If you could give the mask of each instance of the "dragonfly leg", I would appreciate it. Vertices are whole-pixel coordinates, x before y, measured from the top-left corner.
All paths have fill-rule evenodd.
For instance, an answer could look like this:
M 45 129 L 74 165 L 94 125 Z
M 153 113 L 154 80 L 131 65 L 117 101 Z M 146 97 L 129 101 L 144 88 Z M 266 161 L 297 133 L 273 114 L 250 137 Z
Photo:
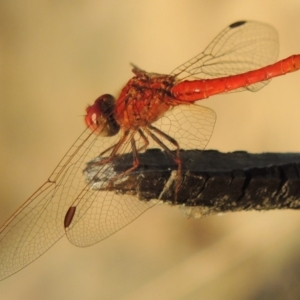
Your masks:
M 128 130 L 124 132 L 124 133 L 118 142 L 104 151 L 98 156 L 102 160 L 94 162 L 95 165 L 105 165 L 113 162 L 121 153 L 120 148 L 130 139 L 132 158 L 133 156 L 132 166 L 126 170 L 109 179 L 109 183 L 108 183 L 106 188 L 111 189 L 113 186 L 115 181 L 124 176 L 128 174 L 134 170 L 139 166 L 140 162 L 138 154 L 141 151 L 145 150 L 149 146 L 149 142 L 147 138 L 141 129 L 139 129 L 134 131 Z M 138 133 L 142 140 L 142 145 L 137 149 L 136 142 L 134 136 Z M 103 157 L 103 154 L 111 151 L 108 157 Z
M 175 185 L 175 193 L 174 197 L 173 204 L 177 204 L 178 195 L 180 184 L 182 180 L 182 162 L 180 158 L 180 148 L 178 142 L 170 136 L 165 133 L 157 128 L 151 125 L 147 125 L 148 129 L 149 129 L 148 133 L 154 141 L 166 151 L 173 159 L 177 166 L 177 173 Z M 168 141 L 176 147 L 176 155 L 174 155 L 170 149 L 153 133 L 154 132 L 158 135 L 159 135 L 163 138 Z

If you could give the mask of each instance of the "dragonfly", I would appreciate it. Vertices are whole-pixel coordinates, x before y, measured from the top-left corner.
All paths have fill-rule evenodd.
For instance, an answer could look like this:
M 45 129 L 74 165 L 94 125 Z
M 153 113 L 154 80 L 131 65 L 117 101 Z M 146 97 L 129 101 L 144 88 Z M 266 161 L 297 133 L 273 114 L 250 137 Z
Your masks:
M 217 94 L 246 90 L 254 92 L 260 90 L 274 77 L 298 70 L 300 66 L 300 55 L 294 55 L 276 62 L 278 54 L 278 33 L 273 27 L 264 23 L 252 21 L 238 21 L 228 26 L 216 36 L 204 51 L 178 67 L 168 75 L 149 73 L 133 66 L 134 75 L 123 88 L 116 100 L 112 95 L 105 94 L 96 99 L 95 103 L 87 108 L 85 118 L 86 128 L 63 157 L 46 182 L 33 193 L 0 228 L 0 280 L 6 278 L 17 272 L 38 258 L 64 236 L 74 245 L 84 247 L 92 245 L 110 236 L 130 223 L 158 202 L 137 200 L 133 195 L 121 195 L 111 190 L 114 183 L 139 167 L 139 154 L 150 148 L 159 148 L 172 158 L 177 167 L 177 173 L 175 189 L 180 185 L 182 166 L 179 149 L 204 149 L 209 141 L 212 134 L 216 118 L 215 112 L 195 102 Z M 124 154 L 132 166 L 120 174 L 112 174 L 110 165 Z M 91 177 L 87 177 L 84 170 L 92 163 L 97 167 L 97 174 Z M 95 188 L 94 179 L 101 178 L 100 188 Z

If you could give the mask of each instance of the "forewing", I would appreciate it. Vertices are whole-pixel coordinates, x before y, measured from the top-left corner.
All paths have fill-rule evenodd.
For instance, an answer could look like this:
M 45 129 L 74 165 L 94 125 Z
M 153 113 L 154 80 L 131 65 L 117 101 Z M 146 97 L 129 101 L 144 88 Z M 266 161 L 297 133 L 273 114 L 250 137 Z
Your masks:
M 83 168 L 87 180 L 89 184 L 77 197 L 72 206 L 75 210 L 70 226 L 66 229 L 67 236 L 72 244 L 83 247 L 92 245 L 108 237 L 125 226 L 130 223 L 148 209 L 157 203 L 153 201 L 142 201 L 134 196 L 123 194 L 118 194 L 117 191 L 109 191 L 109 184 L 126 179 L 127 174 L 119 173 L 113 169 L 115 161 L 122 157 L 123 164 L 130 167 L 133 165 L 133 158 L 131 144 L 131 138 L 135 139 L 137 144 L 139 136 L 137 132 L 133 131 L 131 135 L 120 147 L 115 157 L 112 157 L 109 162 L 97 164 L 97 161 L 101 161 L 104 157 L 97 157 L 91 161 L 88 168 Z M 126 157 L 125 153 L 129 153 Z
M 65 234 L 64 222 L 67 211 L 76 204 L 77 208 L 77 214 L 73 221 L 74 227 L 74 234 L 71 229 L 67 227 L 70 241 L 79 246 L 86 246 L 97 242 L 125 226 L 153 204 L 143 202 L 127 197 L 117 198 L 111 193 L 103 191 L 96 191 L 83 173 L 87 163 L 96 157 L 105 149 L 117 142 L 119 136 L 107 138 L 100 138 L 87 128 L 70 149 L 54 171 L 46 183 L 39 188 L 12 216 L 0 229 L 0 280 L 10 276 L 35 260 L 45 252 Z M 86 220 L 78 224 L 77 219 Z M 108 171 L 106 167 L 102 172 Z
M 278 35 L 276 30 L 270 25 L 258 22 L 250 21 L 233 23 L 223 30 L 208 46 L 203 52 L 193 58 L 172 71 L 171 75 L 177 76 L 178 79 L 183 80 L 206 79 L 216 78 L 239 74 L 252 70 L 258 69 L 273 63 L 277 60 L 278 54 Z M 269 81 L 263 81 L 247 87 L 234 90 L 239 91 L 247 89 L 252 91 L 256 91 L 266 85 Z

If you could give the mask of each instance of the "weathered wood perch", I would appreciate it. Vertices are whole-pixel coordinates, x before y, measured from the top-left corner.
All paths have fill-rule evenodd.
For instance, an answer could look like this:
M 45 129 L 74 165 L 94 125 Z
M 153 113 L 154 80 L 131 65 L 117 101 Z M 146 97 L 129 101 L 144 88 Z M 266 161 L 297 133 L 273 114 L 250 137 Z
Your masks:
M 185 205 L 188 214 L 195 215 L 204 215 L 232 211 L 286 209 L 300 209 L 300 153 L 270 153 L 252 154 L 242 151 L 238 151 L 230 153 L 222 153 L 213 150 L 201 151 L 197 150 L 181 151 L 181 157 L 183 164 L 182 180 L 179 187 L 176 204 L 174 203 L 175 195 L 175 182 L 177 166 L 169 155 L 158 149 L 151 149 L 139 155 L 140 164 L 138 168 L 132 172 L 115 180 L 110 189 L 119 194 L 128 194 L 135 195 L 140 201 L 148 201 L 152 199 L 156 199 L 176 205 Z M 118 158 L 111 164 L 108 172 L 112 174 L 120 174 L 132 166 L 132 157 L 129 153 Z M 97 165 L 90 163 L 85 171 L 87 178 L 93 181 L 93 188 L 102 189 L 103 178 L 97 177 Z

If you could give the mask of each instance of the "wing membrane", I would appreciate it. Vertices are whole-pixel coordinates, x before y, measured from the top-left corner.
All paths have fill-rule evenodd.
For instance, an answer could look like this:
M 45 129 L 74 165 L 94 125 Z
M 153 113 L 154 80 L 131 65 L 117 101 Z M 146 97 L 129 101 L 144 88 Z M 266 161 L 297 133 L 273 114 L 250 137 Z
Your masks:
M 244 73 L 248 71 L 257 69 L 273 63 L 277 60 L 278 54 L 278 35 L 276 30 L 271 26 L 263 23 L 251 21 L 248 21 L 239 26 L 229 26 L 222 31 L 208 46 L 205 50 L 193 58 L 172 71 L 171 75 L 177 76 L 180 80 L 209 79 L 222 77 Z M 260 82 L 234 91 L 239 91 L 247 89 L 252 91 L 256 91 L 265 86 L 269 81 Z

